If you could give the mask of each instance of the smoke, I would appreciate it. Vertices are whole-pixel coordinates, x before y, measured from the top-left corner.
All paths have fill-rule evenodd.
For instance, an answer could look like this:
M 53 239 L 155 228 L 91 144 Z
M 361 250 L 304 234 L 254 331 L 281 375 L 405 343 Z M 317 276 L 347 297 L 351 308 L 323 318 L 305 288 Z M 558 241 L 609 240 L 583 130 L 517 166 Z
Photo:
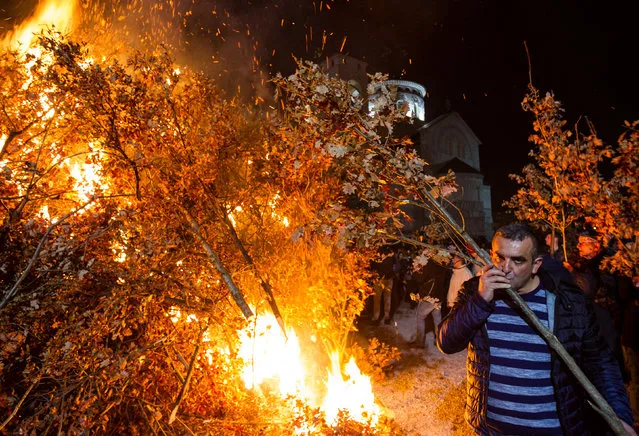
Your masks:
M 294 58 L 312 60 L 321 64 L 332 54 L 340 52 L 362 58 L 377 56 L 389 52 L 369 43 L 373 34 L 366 27 L 377 10 L 335 0 L 301 2 L 289 0 L 128 0 L 115 2 L 107 0 L 77 0 L 76 28 L 73 38 L 99 47 L 99 52 L 125 60 L 127 54 L 134 50 L 147 51 L 166 48 L 172 53 L 178 64 L 200 71 L 213 78 L 228 95 L 250 101 L 269 100 L 269 77 L 278 72 L 289 75 L 296 67 Z M 11 3 L 11 7 L 3 11 L 6 17 L 5 29 L 26 19 L 38 5 L 52 0 L 26 0 Z M 384 29 L 375 22 L 377 34 Z M 351 46 L 357 51 L 351 53 Z
M 4 36 L 9 32 L 13 30 L 16 25 L 24 20 L 33 13 L 38 2 L 38 0 L 18 0 L 16 1 L 6 0 L 4 1 L 0 1 L 0 36 Z
M 263 28 L 274 23 L 277 14 L 278 2 L 264 2 L 172 0 L 132 0 L 117 2 L 105 0 L 78 0 L 72 20 L 74 25 L 73 32 L 67 32 L 74 40 L 85 42 L 97 48 L 97 52 L 123 60 L 136 49 L 142 52 L 167 49 L 175 58 L 177 63 L 204 73 L 215 79 L 228 94 L 252 101 L 266 99 L 268 95 L 268 57 L 271 52 L 263 41 Z M 0 9 L 3 20 L 0 35 L 9 35 L 20 25 L 34 20 L 34 12 L 44 5 L 57 0 L 17 1 Z M 40 30 L 52 23 L 38 23 Z

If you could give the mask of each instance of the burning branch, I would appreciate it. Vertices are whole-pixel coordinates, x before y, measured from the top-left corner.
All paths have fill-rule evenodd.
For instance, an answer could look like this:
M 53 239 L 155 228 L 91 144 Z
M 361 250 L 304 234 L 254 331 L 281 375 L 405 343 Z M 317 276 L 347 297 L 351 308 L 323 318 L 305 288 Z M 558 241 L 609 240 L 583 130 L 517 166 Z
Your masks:
M 201 346 L 204 333 L 208 327 L 203 327 L 205 328 L 200 328 L 200 332 L 198 338 L 197 343 L 191 358 L 186 376 L 182 385 L 182 387 L 173 408 L 168 421 L 169 425 L 175 421 L 177 412 L 181 402 L 185 396 L 192 376 L 195 363 L 197 357 Z
M 262 288 L 266 294 L 268 303 L 280 327 L 285 338 L 287 338 L 286 329 L 280 312 L 273 294 L 270 282 L 266 279 L 264 279 L 258 270 L 251 256 L 244 246 L 237 233 L 233 224 L 229 218 L 227 213 L 223 208 L 219 208 L 223 217 L 223 220 L 232 236 L 233 240 L 240 251 L 245 260 L 254 271 Z

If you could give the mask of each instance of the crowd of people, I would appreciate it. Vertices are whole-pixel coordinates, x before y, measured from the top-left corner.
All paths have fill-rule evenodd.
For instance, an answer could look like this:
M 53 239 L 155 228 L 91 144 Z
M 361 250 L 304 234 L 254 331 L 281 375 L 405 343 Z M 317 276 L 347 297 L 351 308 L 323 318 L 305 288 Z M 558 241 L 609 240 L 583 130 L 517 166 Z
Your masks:
M 552 331 L 621 419 L 628 434 L 636 435 L 632 422 L 639 422 L 639 277 L 632 279 L 600 269 L 602 260 L 611 253 L 609 246 L 590 230 L 579 233 L 572 255 L 568 256 L 557 235 L 547 234 L 543 245 L 537 234 L 524 225 L 514 224 L 499 229 L 494 235 L 490 249 L 492 264 L 481 267 L 450 246 L 450 262 L 444 266 L 430 261 L 420 270 L 413 270 L 410 256 L 401 250 L 395 250 L 382 261 L 372 266 L 377 273 L 372 322 L 390 324 L 398 304 L 411 304 L 415 321 L 415 334 L 410 346 L 425 347 L 427 325 L 431 325 L 441 352 L 449 353 L 468 349 L 468 396 L 465 418 L 479 434 L 606 434 L 606 425 L 588 404 L 587 394 L 561 361 L 503 292 L 507 286 L 518 292 L 544 325 Z

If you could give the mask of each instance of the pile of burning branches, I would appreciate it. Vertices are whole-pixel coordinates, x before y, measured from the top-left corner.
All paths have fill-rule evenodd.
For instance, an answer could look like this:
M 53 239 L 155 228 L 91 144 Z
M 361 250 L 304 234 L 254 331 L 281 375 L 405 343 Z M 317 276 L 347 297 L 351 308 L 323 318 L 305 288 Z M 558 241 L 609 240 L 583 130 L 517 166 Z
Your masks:
M 165 434 L 230 431 L 245 434 L 398 434 L 375 401 L 368 376 L 361 373 L 355 359 L 367 354 L 349 346 L 349 335 L 370 291 L 368 266 L 382 245 L 404 242 L 419 247 L 421 258 L 448 259 L 448 251 L 403 234 L 406 204 L 423 208 L 434 223 L 424 231 L 430 241 L 447 238 L 461 247 L 469 243 L 486 263 L 491 261 L 456 223 L 445 206 L 446 196 L 457 189 L 452 175 L 432 177 L 408 140 L 393 136 L 393 128 L 403 117 L 381 75 L 371 76 L 371 88 L 379 92 L 376 111 L 371 115 L 346 84 L 311 63 L 299 62 L 295 75 L 273 78 L 274 99 L 254 107 L 224 94 L 213 79 L 177 64 L 167 49 L 117 53 L 46 30 L 20 46 L 5 46 L 0 54 L 0 196 L 2 219 L 0 230 L 0 391 L 1 431 L 17 433 L 82 432 Z M 372 343 L 376 354 L 365 366 L 373 372 L 392 364 L 397 351 Z M 564 358 L 556 339 L 539 328 L 551 347 Z M 525 306 L 514 291 L 508 290 L 517 304 Z M 592 392 L 599 409 L 609 410 Z
M 5 49 L 0 56 L 0 165 L 2 217 L 0 328 L 0 408 L 7 417 L 0 427 L 11 432 L 90 431 L 167 434 L 225 429 L 274 434 L 291 432 L 291 421 L 297 433 L 383 434 L 391 431 L 354 361 L 347 364 L 349 334 L 369 292 L 367 268 L 379 245 L 402 239 L 403 204 L 419 201 L 425 189 L 437 198 L 456 189 L 451 176 L 439 179 L 426 175 L 425 164 L 406 141 L 391 138 L 389 131 L 400 116 L 389 97 L 388 106 L 371 117 L 362 110 L 363 101 L 351 98 L 347 84 L 326 74 L 315 64 L 300 63 L 295 76 L 274 79 L 277 110 L 260 110 L 223 95 L 212 79 L 177 65 L 166 51 L 131 53 L 127 59 L 97 55 L 90 46 L 45 31 L 27 50 Z M 275 331 L 304 365 L 302 376 L 256 377 L 268 363 L 258 358 L 259 342 Z M 276 338 L 264 353 L 279 360 Z M 262 318 L 273 313 L 273 323 L 261 330 Z M 327 398 L 347 399 L 347 404 L 329 405 Z
M 378 93 L 376 112 L 371 115 L 345 82 L 329 76 L 314 63 L 299 62 L 296 74 L 272 79 L 273 100 L 254 106 L 224 94 L 212 78 L 176 64 L 168 49 L 122 52 L 87 44 L 50 30 L 18 46 L 5 46 L 0 54 L 0 201 L 0 410 L 4 418 L 0 431 L 29 434 L 102 432 L 113 434 L 181 434 L 235 432 L 246 434 L 398 434 L 374 399 L 368 375 L 361 373 L 355 359 L 367 355 L 348 341 L 370 290 L 368 265 L 383 244 L 406 243 L 419 247 L 419 259 L 449 259 L 449 252 L 427 242 L 448 239 L 462 247 L 469 243 L 486 263 L 490 261 L 446 210 L 446 196 L 457 189 L 452 174 L 433 178 L 409 141 L 392 135 L 395 124 L 404 119 L 381 75 L 372 76 L 370 87 Z M 432 219 L 427 241 L 404 235 L 405 205 L 423 208 Z M 397 350 L 371 343 L 374 355 L 361 365 L 379 376 L 393 362 Z M 565 352 L 543 325 L 539 330 L 562 359 Z M 525 306 L 514 291 L 508 290 L 517 304 Z M 607 409 L 592 392 L 599 409 Z

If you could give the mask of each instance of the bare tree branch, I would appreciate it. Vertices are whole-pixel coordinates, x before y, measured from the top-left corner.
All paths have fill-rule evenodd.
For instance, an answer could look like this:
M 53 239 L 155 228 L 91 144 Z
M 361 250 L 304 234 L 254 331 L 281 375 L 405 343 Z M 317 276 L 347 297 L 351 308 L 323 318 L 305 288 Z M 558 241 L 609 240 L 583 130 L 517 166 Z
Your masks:
M 220 212 L 236 246 L 240 251 L 245 260 L 249 265 L 256 275 L 260 284 L 266 295 L 268 303 L 278 323 L 285 338 L 288 340 L 286 329 L 280 312 L 274 297 L 272 287 L 269 281 L 262 277 L 250 254 L 249 254 L 236 231 L 234 226 L 223 207 L 219 207 Z
M 183 384 L 177 399 L 175 403 L 171 413 L 168 422 L 170 426 L 175 420 L 177 412 L 181 402 L 185 396 L 192 376 L 195 363 L 202 341 L 204 332 L 206 331 L 206 327 L 201 327 L 196 346 L 191 358 L 187 373 Z
M 233 280 L 229 272 L 223 264 L 218 256 L 206 239 L 202 233 L 200 226 L 196 219 L 188 212 L 185 207 L 180 205 L 181 209 L 188 219 L 192 232 L 200 242 L 205 250 L 210 260 L 211 260 L 222 277 L 235 301 L 245 317 L 248 319 L 254 315 L 252 311 L 246 302 L 242 293 Z
M 28 396 L 31 391 L 39 382 L 41 378 L 41 375 L 40 374 L 32 383 L 27 390 L 23 395 L 18 403 L 12 412 L 0 426 L 0 430 L 1 432 L 4 428 L 11 420 L 17 413 L 21 406 Z

